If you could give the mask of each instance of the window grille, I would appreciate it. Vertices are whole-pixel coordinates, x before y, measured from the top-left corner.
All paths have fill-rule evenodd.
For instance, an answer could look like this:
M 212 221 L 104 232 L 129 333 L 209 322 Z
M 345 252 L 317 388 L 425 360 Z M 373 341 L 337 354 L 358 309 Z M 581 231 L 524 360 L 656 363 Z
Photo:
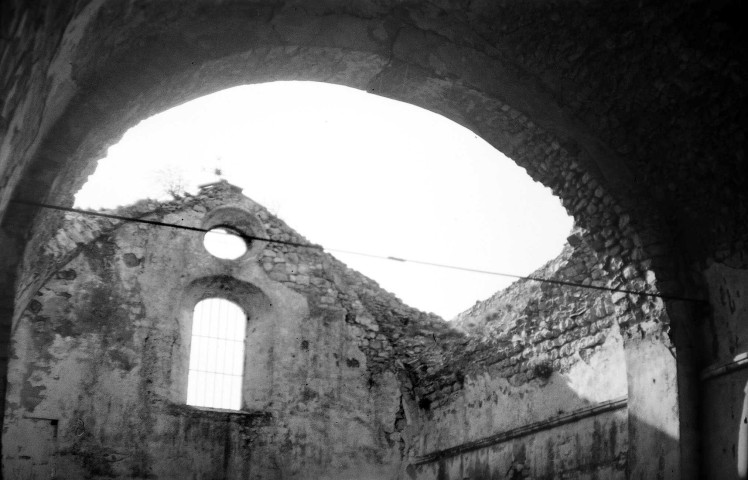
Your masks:
M 211 298 L 200 301 L 195 307 L 193 317 L 188 382 L 187 404 L 195 406 L 239 410 L 241 407 L 241 394 L 243 374 L 246 317 L 242 309 L 232 302 L 219 298 Z

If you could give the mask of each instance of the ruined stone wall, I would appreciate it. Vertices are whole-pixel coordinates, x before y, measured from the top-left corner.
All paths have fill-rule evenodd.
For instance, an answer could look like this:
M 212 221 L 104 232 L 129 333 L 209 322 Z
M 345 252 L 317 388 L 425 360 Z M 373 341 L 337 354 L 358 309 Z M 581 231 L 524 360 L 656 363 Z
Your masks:
M 51 63 L 57 51 L 58 43 L 70 18 L 73 4 L 43 6 L 21 1 L 7 1 L 0 5 L 0 106 L 0 172 L 0 210 L 5 211 L 13 189 L 28 164 L 24 162 L 22 152 L 32 150 L 39 141 L 38 132 L 47 126 L 40 120 L 44 113 L 45 100 L 50 90 L 47 74 Z M 3 288 L 0 294 L 0 394 L 4 400 L 13 303 L 11 289 Z M 21 240 L 6 230 L 0 233 L 0 239 L 6 253 L 0 261 L 0 283 L 11 286 L 14 282 L 14 272 L 19 260 L 18 255 L 11 254 L 14 244 L 18 248 Z
M 245 233 L 281 242 L 309 244 L 310 248 L 255 240 L 247 258 L 221 262 L 203 250 L 201 233 L 49 211 L 28 254 L 16 301 L 22 314 L 16 318 L 4 454 L 6 476 L 45 473 L 179 476 L 173 464 L 185 455 L 194 458 L 184 467 L 214 475 L 259 477 L 330 478 L 357 469 L 358 478 L 400 478 L 460 478 L 512 470 L 538 478 L 591 473 L 619 478 L 625 470 L 627 450 L 626 376 L 622 345 L 614 306 L 615 294 L 523 280 L 461 314 L 453 324 L 411 308 L 312 244 L 231 186 L 218 183 L 193 196 L 165 203 L 145 201 L 115 211 L 120 215 L 205 228 L 243 218 L 235 207 L 254 216 L 256 223 L 234 222 Z M 184 405 L 190 302 L 202 288 L 245 291 L 249 319 L 247 388 L 243 412 L 205 412 Z M 585 284 L 605 282 L 603 264 L 576 231 L 563 253 L 533 275 Z M 32 448 L 29 435 L 47 439 Z
M 58 267 L 35 294 L 14 328 L 14 345 L 5 437 L 5 473 L 8 478 L 57 475 L 67 479 L 91 476 L 182 478 L 189 474 L 234 478 L 323 477 L 331 472 L 371 465 L 371 477 L 389 476 L 381 470 L 397 470 L 398 443 L 388 444 L 381 431 L 384 421 L 393 432 L 400 403 L 398 382 L 392 373 L 368 377 L 366 356 L 356 349 L 357 336 L 345 323 L 346 312 L 334 302 L 326 305 L 292 291 L 268 278 L 254 256 L 237 262 L 220 262 L 203 250 L 199 233 L 128 224 L 102 230 L 94 241 L 61 231 L 45 244 L 48 261 L 58 261 Z M 185 344 L 184 294 L 205 277 L 230 286 L 249 285 L 257 298 L 249 305 L 248 374 L 252 380 L 242 413 L 207 412 L 184 406 Z M 157 215 L 167 221 L 199 225 L 207 209 L 195 201 L 189 210 L 184 204 L 170 206 Z
M 424 413 L 415 400 L 414 388 L 427 371 L 443 367 L 465 337 L 437 317 L 416 311 L 319 249 L 255 241 L 248 255 L 232 262 L 215 259 L 203 249 L 201 233 L 56 212 L 61 229 L 40 229 L 19 283 L 18 312 L 13 328 L 13 346 L 4 437 L 4 472 L 9 479 L 54 474 L 70 478 L 89 475 L 183 477 L 185 471 L 230 478 L 337 478 L 355 473 L 357 478 L 396 478 L 414 453 L 413 432 Z M 184 405 L 191 306 L 203 292 L 228 295 L 249 312 L 245 406 L 242 412 L 207 412 Z M 218 184 L 195 196 L 168 203 L 143 202 L 120 210 L 116 214 L 208 228 L 211 222 L 230 223 L 247 211 L 257 221 L 248 233 L 275 240 L 308 243 L 303 237 L 229 186 Z
M 619 324 L 634 320 L 632 315 L 618 316 L 613 303 L 620 294 L 571 286 L 521 280 L 457 316 L 454 324 L 469 334 L 469 342 L 463 353 L 436 375 L 432 383 L 421 383 L 416 390 L 430 405 L 427 420 L 417 435 L 416 478 L 432 479 L 492 478 L 505 475 L 509 478 L 626 478 L 628 449 L 627 372 Z M 531 276 L 586 285 L 603 285 L 605 280 L 604 259 L 600 259 L 584 241 L 582 230 L 576 230 L 561 254 Z M 459 377 L 459 383 L 444 383 L 450 374 Z
M 715 334 L 721 346 L 732 343 L 742 324 L 735 312 L 723 316 L 721 291 L 745 292 L 748 201 L 744 143 L 746 58 L 742 2 L 650 2 L 606 4 L 539 2 L 285 2 L 281 8 L 271 3 L 134 1 L 30 2 L 11 0 L 0 4 L 0 207 L 7 225 L 6 202 L 15 194 L 69 204 L 74 183 L 82 181 L 95 159 L 133 123 L 166 107 L 204 93 L 240 83 L 284 79 L 310 79 L 341 83 L 432 108 L 468 126 L 521 164 L 536 179 L 553 188 L 575 218 L 587 227 L 598 252 L 615 252 L 623 260 L 610 285 L 636 289 L 655 273 L 658 291 L 698 297 L 707 292 L 718 312 L 715 317 L 675 302 L 666 306 L 674 313 L 661 323 L 646 322 L 647 312 L 657 306 L 641 300 L 619 308 L 638 313 L 640 322 L 625 333 L 630 359 L 648 358 L 652 368 L 630 369 L 631 410 L 642 425 L 629 433 L 653 432 L 641 441 L 638 475 L 658 469 L 664 458 L 647 454 L 660 442 L 656 431 L 681 440 L 694 435 L 697 412 L 686 405 L 700 388 L 697 369 L 715 365 L 708 360 Z M 0 386 L 13 308 L 14 272 L 29 231 L 23 217 L 11 230 L 1 232 Z M 679 334 L 678 355 L 672 355 L 671 333 Z M 623 270 L 631 265 L 638 275 L 624 281 Z M 682 441 L 694 445 L 684 458 L 697 458 L 695 441 Z M 729 429 L 715 435 L 723 439 L 733 435 Z M 680 326 L 672 330 L 669 317 Z M 698 471 L 694 463 L 684 471 Z

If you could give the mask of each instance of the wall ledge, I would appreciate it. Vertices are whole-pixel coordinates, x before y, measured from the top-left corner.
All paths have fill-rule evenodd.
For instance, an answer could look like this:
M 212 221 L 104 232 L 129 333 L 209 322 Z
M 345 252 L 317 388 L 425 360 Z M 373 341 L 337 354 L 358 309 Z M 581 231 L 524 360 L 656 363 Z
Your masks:
M 722 362 L 713 364 L 705 368 L 701 371 L 700 378 L 703 381 L 730 373 L 734 371 L 743 369 L 748 367 L 748 351 L 735 356 L 730 362 Z
M 545 420 L 509 430 L 453 447 L 437 451 L 414 458 L 413 465 L 419 465 L 434 462 L 444 458 L 451 457 L 467 452 L 483 448 L 541 431 L 546 430 L 611 411 L 627 408 L 627 396 L 621 397 L 580 409 L 570 413 L 549 418 Z

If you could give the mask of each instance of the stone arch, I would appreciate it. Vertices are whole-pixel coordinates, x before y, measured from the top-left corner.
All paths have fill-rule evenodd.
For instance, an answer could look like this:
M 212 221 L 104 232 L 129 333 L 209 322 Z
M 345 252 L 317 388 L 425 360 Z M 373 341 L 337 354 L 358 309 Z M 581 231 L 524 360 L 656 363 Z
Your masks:
M 235 3 L 219 6 L 210 2 L 195 2 L 187 6 L 158 2 L 137 7 L 124 2 L 92 2 L 79 11 L 70 11 L 59 37 L 61 46 L 51 64 L 43 92 L 45 102 L 27 116 L 35 136 L 24 144 L 21 137 L 9 141 L 20 152 L 8 191 L 17 197 L 70 205 L 73 193 L 93 169 L 94 161 L 130 127 L 143 118 L 183 102 L 231 86 L 277 80 L 314 80 L 346 85 L 427 108 L 470 128 L 527 170 L 531 177 L 552 189 L 579 223 L 588 229 L 588 240 L 605 261 L 613 278 L 611 286 L 631 289 L 656 288 L 667 293 L 678 293 L 678 271 L 665 251 L 668 239 L 660 237 L 656 216 L 646 208 L 647 193 L 641 191 L 613 152 L 555 101 L 550 91 L 509 62 L 467 24 L 453 37 L 442 35 L 438 26 L 429 27 L 418 9 L 366 6 L 359 8 Z M 665 312 L 662 304 L 624 295 L 617 297 L 619 308 L 634 308 L 647 329 L 647 338 L 668 334 L 658 322 L 645 322 L 651 311 Z M 37 212 L 11 204 L 6 217 L 21 240 L 29 233 L 24 226 Z M 662 345 L 656 341 L 646 358 L 662 359 Z M 23 241 L 8 240 L 20 255 Z M 672 377 L 674 366 L 670 365 L 665 373 Z

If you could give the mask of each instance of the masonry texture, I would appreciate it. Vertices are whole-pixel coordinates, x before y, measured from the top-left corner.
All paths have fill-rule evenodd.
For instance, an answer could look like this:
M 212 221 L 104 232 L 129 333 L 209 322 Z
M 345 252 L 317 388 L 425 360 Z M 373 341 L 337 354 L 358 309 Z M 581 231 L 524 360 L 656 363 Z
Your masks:
M 634 320 L 631 313 L 618 315 L 614 306 L 615 293 L 527 280 L 521 280 L 459 315 L 454 324 L 468 335 L 468 342 L 461 355 L 444 367 L 446 371 L 456 372 L 461 381 L 451 385 L 442 381 L 424 384 L 421 391 L 429 401 L 432 410 L 418 435 L 423 455 L 419 460 L 418 470 L 426 478 L 500 478 L 510 472 L 510 478 L 625 478 L 627 449 L 627 381 L 623 345 L 619 325 Z M 596 280 L 604 280 L 604 264 L 584 242 L 582 232 L 576 229 L 561 255 L 534 273 L 532 277 L 590 285 L 589 271 Z M 590 406 L 609 406 L 586 416 Z
M 46 213 L 10 201 L 21 198 L 66 205 L 108 148 L 141 119 L 188 100 L 232 86 L 280 80 L 313 80 L 345 85 L 428 108 L 467 127 L 525 168 L 531 177 L 552 189 L 582 229 L 585 242 L 603 262 L 607 287 L 660 292 L 668 297 L 661 305 L 647 297 L 626 295 L 611 300 L 620 322 L 627 377 L 628 445 L 625 476 L 632 478 L 736 478 L 736 420 L 748 375 L 740 356 L 748 352 L 744 320 L 748 287 L 748 176 L 745 155 L 745 126 L 748 122 L 745 5 L 743 1 L 535 2 L 435 0 L 427 2 L 353 0 L 256 1 L 88 0 L 73 2 L 8 0 L 0 6 L 0 262 L 0 384 L 3 388 L 13 322 L 47 280 L 45 269 L 28 275 L 44 229 L 60 228 Z
M 610 294 L 521 282 L 461 315 L 454 325 L 409 307 L 368 279 L 321 251 L 228 183 L 205 186 L 199 195 L 164 203 L 144 201 L 113 213 L 201 228 L 224 225 L 271 241 L 252 241 L 248 253 L 236 260 L 219 260 L 202 248 L 202 233 L 62 212 L 48 212 L 62 225 L 35 236 L 39 249 L 21 278 L 19 317 L 14 321 L 5 432 L 4 472 L 11 478 L 53 477 L 62 478 L 136 477 L 181 478 L 192 475 L 209 478 L 461 478 L 479 471 L 501 472 L 511 468 L 537 479 L 590 471 L 610 478 L 624 474 L 626 461 L 626 415 L 619 408 L 554 425 L 561 417 L 626 397 L 625 361 Z M 192 308 L 199 299 L 213 296 L 224 297 L 240 305 L 248 315 L 242 409 L 234 413 L 186 406 L 186 384 Z M 535 274 L 574 281 L 594 255 L 576 232 L 562 255 Z M 458 459 L 449 450 L 529 426 L 537 431 L 488 446 L 504 452 L 491 458 Z M 471 454 L 480 456 L 481 448 L 469 446 Z M 310 244 L 303 248 L 274 241 Z

